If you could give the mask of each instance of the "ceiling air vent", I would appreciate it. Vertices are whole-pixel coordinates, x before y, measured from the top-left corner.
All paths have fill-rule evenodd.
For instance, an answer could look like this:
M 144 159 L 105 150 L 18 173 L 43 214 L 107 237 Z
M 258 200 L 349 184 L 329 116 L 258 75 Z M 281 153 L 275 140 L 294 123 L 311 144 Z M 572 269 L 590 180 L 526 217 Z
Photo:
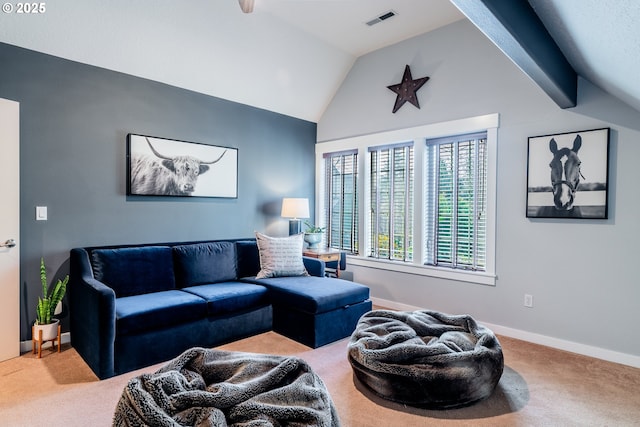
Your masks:
M 380 15 L 366 22 L 366 25 L 371 26 L 372 26 L 381 22 L 397 15 L 396 11 L 390 10 L 387 12 L 383 13 Z

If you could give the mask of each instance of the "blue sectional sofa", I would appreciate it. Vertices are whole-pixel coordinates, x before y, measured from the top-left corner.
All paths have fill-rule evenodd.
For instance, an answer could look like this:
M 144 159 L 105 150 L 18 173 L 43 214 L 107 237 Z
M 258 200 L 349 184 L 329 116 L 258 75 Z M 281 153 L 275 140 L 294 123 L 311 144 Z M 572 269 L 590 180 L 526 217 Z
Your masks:
M 311 258 L 302 258 L 309 276 L 255 278 L 260 269 L 260 256 L 255 239 L 205 241 L 75 248 L 71 250 L 69 294 L 71 344 L 101 380 L 172 358 L 193 346 L 210 347 L 270 330 L 275 331 L 313 348 L 347 337 L 352 333 L 359 318 L 371 309 L 368 287 L 345 280 L 324 277 L 324 262 Z

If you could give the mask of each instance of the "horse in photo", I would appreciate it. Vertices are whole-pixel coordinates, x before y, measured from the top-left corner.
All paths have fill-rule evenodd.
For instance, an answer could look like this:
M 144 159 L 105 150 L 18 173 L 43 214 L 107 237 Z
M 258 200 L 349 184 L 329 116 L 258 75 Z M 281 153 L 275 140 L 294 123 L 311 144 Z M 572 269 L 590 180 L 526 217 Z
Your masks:
M 551 180 L 554 203 L 555 208 L 560 211 L 570 211 L 573 207 L 576 192 L 580 183 L 580 178 L 584 179 L 580 170 L 581 162 L 578 156 L 578 152 L 582 145 L 582 139 L 580 135 L 577 135 L 573 143 L 573 147 L 570 149 L 566 147 L 559 149 L 554 138 L 550 139 L 549 148 L 554 157 L 549 165 L 551 169 Z

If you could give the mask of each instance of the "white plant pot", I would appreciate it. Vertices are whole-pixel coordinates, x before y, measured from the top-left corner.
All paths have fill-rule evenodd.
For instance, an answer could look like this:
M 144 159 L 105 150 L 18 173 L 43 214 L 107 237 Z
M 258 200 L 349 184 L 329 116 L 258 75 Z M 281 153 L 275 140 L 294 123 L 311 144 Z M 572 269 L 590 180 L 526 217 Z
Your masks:
M 58 331 L 59 319 L 53 319 L 52 323 L 44 325 L 34 324 L 33 329 L 33 338 L 38 341 L 39 337 L 39 331 L 42 330 L 42 340 L 45 341 L 56 339 L 58 335 Z
M 308 243 L 308 247 L 313 249 L 318 248 L 319 243 L 321 242 L 323 233 L 305 233 L 304 237 L 304 241 Z

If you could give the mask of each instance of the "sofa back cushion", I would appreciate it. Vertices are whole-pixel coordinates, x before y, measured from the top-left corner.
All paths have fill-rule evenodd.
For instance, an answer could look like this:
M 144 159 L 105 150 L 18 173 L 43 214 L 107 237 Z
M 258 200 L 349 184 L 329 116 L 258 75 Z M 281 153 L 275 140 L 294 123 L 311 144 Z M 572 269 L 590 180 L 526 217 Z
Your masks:
M 117 297 L 122 297 L 175 289 L 175 283 L 172 254 L 171 248 L 166 246 L 149 246 L 145 247 L 137 247 L 110 249 L 96 249 L 92 251 L 91 256 L 92 266 L 95 278 L 113 289 Z
M 209 242 L 205 243 L 182 245 L 173 247 L 173 253 L 176 276 L 176 283 L 179 288 L 236 280 L 237 278 L 237 263 L 236 248 L 234 242 Z
M 256 276 L 260 270 L 260 256 L 256 240 L 242 240 L 236 242 L 236 246 L 238 261 L 238 278 Z

